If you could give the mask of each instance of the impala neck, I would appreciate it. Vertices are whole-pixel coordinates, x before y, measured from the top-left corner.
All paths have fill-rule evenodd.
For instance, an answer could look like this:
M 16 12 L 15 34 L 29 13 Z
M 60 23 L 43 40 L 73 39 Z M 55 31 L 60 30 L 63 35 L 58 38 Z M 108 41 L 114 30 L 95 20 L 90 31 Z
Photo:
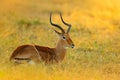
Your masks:
M 56 49 L 55 52 L 56 50 L 55 54 L 56 52 L 57 58 L 60 62 L 61 61 L 63 60 L 65 56 L 66 50 L 64 46 L 63 41 L 62 39 L 59 39 L 55 49 Z

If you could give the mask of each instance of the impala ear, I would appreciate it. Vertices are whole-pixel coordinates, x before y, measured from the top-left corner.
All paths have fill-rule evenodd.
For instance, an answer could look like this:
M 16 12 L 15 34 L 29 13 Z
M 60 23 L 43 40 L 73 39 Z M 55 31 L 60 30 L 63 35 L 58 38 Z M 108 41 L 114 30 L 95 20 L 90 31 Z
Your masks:
M 54 30 L 59 36 L 61 33 L 55 30 Z

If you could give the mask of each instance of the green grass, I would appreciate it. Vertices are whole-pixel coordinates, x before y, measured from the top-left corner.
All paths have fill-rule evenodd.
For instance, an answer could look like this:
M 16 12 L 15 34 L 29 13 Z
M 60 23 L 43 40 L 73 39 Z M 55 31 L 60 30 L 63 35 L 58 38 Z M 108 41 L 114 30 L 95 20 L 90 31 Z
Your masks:
M 119 35 L 120 35 L 119 17 L 120 10 L 118 9 L 119 7 L 119 1 L 115 0 L 108 1 L 106 0 L 104 4 L 101 0 L 95 1 L 97 0 L 90 0 L 92 1 L 87 0 L 83 1 L 84 0 L 77 0 L 73 2 L 70 0 L 59 1 L 51 0 L 53 1 L 44 0 L 38 1 L 40 0 L 35 0 L 27 1 L 29 0 L 24 0 L 24 2 L 20 1 L 10 0 L 8 6 L 7 0 L 2 0 L 1 5 L 4 9 L 1 8 L 0 13 L 0 69 L 0 80 L 120 80 L 119 75 L 120 77 L 120 39 Z M 39 45 L 44 46 L 54 47 L 56 42 L 58 38 L 57 36 L 52 29 L 53 28 L 49 23 L 49 15 L 51 11 L 55 12 L 61 11 L 63 14 L 63 18 L 68 22 L 72 24 L 72 28 L 70 32 L 70 35 L 75 44 L 75 48 L 73 49 L 68 49 L 66 56 L 64 60 L 64 61 L 59 64 L 44 65 L 44 63 L 39 64 L 35 65 L 23 64 L 17 65 L 13 63 L 9 62 L 9 58 L 13 51 L 19 46 L 25 44 L 35 44 Z M 59 15 L 56 13 L 53 16 L 53 21 L 60 24 L 60 25 L 64 27 L 64 29 L 68 29 L 61 23 Z M 95 5 L 92 4 L 94 3 Z M 112 7 L 114 6 L 115 8 Z

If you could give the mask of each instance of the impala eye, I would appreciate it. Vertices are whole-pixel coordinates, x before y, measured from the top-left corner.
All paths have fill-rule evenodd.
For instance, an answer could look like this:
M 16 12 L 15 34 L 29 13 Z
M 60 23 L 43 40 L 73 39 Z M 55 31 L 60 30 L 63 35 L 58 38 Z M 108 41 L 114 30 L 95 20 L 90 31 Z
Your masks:
M 63 35 L 63 39 L 66 39 L 65 35 L 64 37 Z

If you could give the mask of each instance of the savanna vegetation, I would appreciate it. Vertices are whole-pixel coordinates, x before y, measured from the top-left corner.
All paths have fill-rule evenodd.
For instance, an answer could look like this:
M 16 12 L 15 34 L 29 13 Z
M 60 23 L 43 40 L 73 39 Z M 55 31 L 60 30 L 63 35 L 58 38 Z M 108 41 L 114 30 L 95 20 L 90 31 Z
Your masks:
M 1 0 L 0 3 L 0 80 L 120 80 L 120 1 L 118 0 L 63 0 Z M 59 64 L 44 65 L 44 63 L 33 65 L 27 64 L 23 64 L 17 65 L 13 63 L 9 62 L 9 58 L 12 53 L 16 48 L 17 47 L 24 44 L 35 44 L 43 46 L 47 46 L 54 47 L 57 39 L 58 39 L 57 36 L 53 30 L 52 31 L 53 26 L 50 25 L 49 20 L 49 15 L 51 11 L 54 12 L 53 17 L 53 21 L 61 25 L 65 29 L 67 29 L 67 27 L 61 23 L 59 15 L 55 12 L 62 12 L 64 18 L 66 22 L 68 22 L 72 24 L 72 28 L 70 32 L 71 37 L 75 44 L 75 48 L 73 49 L 68 49 L 66 56 L 64 60 L 64 61 Z

